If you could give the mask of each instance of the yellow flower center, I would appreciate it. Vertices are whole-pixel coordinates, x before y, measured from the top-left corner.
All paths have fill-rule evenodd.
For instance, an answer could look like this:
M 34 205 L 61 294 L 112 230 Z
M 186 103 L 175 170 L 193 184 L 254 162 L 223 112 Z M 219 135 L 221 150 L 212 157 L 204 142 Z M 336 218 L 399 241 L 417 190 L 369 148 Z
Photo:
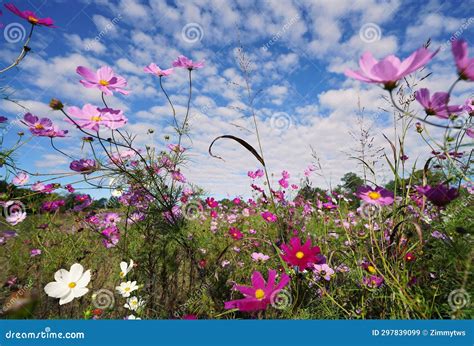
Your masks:
M 302 251 L 298 251 L 295 256 L 299 259 L 302 259 L 304 257 L 304 253 Z
M 380 198 L 381 196 L 380 192 L 372 191 L 368 193 L 369 198 L 373 199 L 371 200 L 376 200 Z
M 255 292 L 255 297 L 260 300 L 261 299 L 263 299 L 265 295 L 265 292 L 261 289 L 257 289 Z
M 125 292 L 129 292 L 130 291 L 130 287 L 126 287 L 124 290 Z
M 29 16 L 28 19 L 29 22 L 33 24 L 35 24 L 39 22 L 39 21 L 36 17 L 32 16 Z
M 100 79 L 99 84 L 103 86 L 108 86 L 109 84 L 109 82 L 105 80 L 101 80 Z
M 44 126 L 41 124 L 36 124 L 34 125 L 35 129 L 44 129 Z
M 122 279 L 125 275 L 126 274 L 122 271 L 123 272 L 119 272 L 121 273 L 119 274 Z
M 368 271 L 373 274 L 374 273 L 376 272 L 375 268 L 372 266 L 370 264 L 367 268 Z
M 68 285 L 69 289 L 70 287 L 71 289 L 76 287 L 76 283 L 74 282 L 70 282 Z
M 92 121 L 97 122 L 101 121 L 101 117 L 99 116 L 92 116 L 91 119 Z

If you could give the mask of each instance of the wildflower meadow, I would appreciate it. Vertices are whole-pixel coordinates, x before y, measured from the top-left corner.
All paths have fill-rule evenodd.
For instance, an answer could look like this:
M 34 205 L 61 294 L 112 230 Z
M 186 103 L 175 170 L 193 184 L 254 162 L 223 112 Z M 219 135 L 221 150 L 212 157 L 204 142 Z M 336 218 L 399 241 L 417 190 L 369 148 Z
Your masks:
M 416 9 L 416 1 L 374 1 L 361 2 L 315 1 L 188 1 L 128 1 L 17 2 L 3 2 L 1 11 L 0 120 L 1 140 L 0 319 L 173 320 L 219 319 L 352 320 L 396 319 L 467 320 L 474 318 L 472 276 L 474 216 L 473 183 L 474 47 L 472 19 L 463 12 L 420 12 L 416 23 L 390 23 L 389 11 L 370 12 L 390 4 L 393 16 Z M 14 23 L 20 36 L 9 36 Z M 330 106 L 342 112 L 330 114 Z M 368 32 L 359 31 L 369 22 Z

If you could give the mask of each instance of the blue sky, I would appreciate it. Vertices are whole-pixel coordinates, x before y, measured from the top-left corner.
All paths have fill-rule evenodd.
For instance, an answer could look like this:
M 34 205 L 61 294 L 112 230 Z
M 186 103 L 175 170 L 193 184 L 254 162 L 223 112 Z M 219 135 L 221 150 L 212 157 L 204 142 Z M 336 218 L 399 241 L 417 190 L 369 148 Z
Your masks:
M 115 94 L 109 103 L 115 108 L 123 109 L 129 119 L 127 130 L 138 135 L 138 145 L 153 145 L 159 149 L 164 146 L 164 135 L 171 135 L 171 112 L 153 77 L 142 72 L 144 66 L 153 62 L 166 69 L 178 55 L 183 54 L 195 60 L 206 60 L 206 68 L 195 72 L 191 119 L 191 141 L 186 143 L 191 161 L 184 170 L 188 180 L 203 187 L 211 194 L 221 196 L 248 195 L 250 190 L 246 171 L 258 168 L 258 162 L 234 143 L 219 142 L 214 151 L 225 158 L 225 162 L 208 157 L 207 148 L 212 139 L 221 134 L 236 134 L 256 146 L 256 141 L 246 102 L 242 78 L 236 57 L 239 37 L 252 61 L 252 88 L 257 91 L 256 106 L 267 164 L 276 181 L 284 168 L 292 174 L 292 182 L 298 182 L 305 168 L 314 162 L 310 148 L 315 150 L 324 170 L 324 177 L 313 175 L 313 183 L 326 187 L 337 182 L 346 171 L 361 172 L 355 161 L 347 159 L 358 145 L 349 133 L 358 133 L 358 102 L 364 109 L 364 126 L 372 128 L 375 146 L 388 150 L 383 134 L 393 138 L 393 116 L 379 109 L 388 107 L 380 97 L 384 93 L 379 87 L 363 85 L 344 76 L 344 68 L 355 68 L 362 52 L 370 49 L 378 59 L 390 53 L 405 57 L 431 37 L 433 47 L 441 47 L 441 51 L 427 69 L 435 73 L 419 85 L 445 91 L 456 77 L 448 42 L 453 35 L 467 40 L 472 48 L 474 41 L 474 11 L 467 1 L 377 1 L 373 0 L 307 1 L 196 0 L 192 1 L 139 0 L 49 1 L 14 1 L 19 9 L 30 9 L 55 20 L 57 28 L 37 28 L 31 45 L 32 52 L 19 67 L 2 76 L 1 83 L 8 86 L 13 99 L 20 101 L 34 114 L 51 117 L 64 128 L 72 129 L 59 114 L 50 111 L 46 104 L 54 96 L 69 106 L 81 106 L 86 103 L 100 104 L 100 93 L 81 85 L 74 69 L 80 64 L 95 69 L 107 64 L 128 80 L 131 94 L 127 96 Z M 53 151 L 45 138 L 34 138 L 18 152 L 19 164 L 34 172 L 67 171 L 68 159 Z M 0 37 L 0 64 L 5 65 L 12 61 L 21 48 L 21 41 L 6 40 L 6 27 L 15 22 L 28 29 L 28 24 L 4 9 Z M 164 82 L 182 118 L 187 100 L 186 70 L 178 70 Z M 413 160 L 425 157 L 428 151 L 413 130 L 407 137 L 408 155 Z M 89 153 L 81 151 L 78 132 L 57 143 L 59 147 L 77 157 L 86 157 Z M 24 112 L 12 102 L 1 101 L 0 114 L 13 119 Z M 461 102 L 472 93 L 467 82 L 456 88 L 453 100 Z M 381 159 L 376 164 L 379 183 L 391 179 Z M 11 143 L 22 126 L 17 122 L 6 134 L 6 144 Z M 190 28 L 197 36 L 189 36 L 183 28 Z M 146 135 L 150 128 L 154 129 L 153 135 Z

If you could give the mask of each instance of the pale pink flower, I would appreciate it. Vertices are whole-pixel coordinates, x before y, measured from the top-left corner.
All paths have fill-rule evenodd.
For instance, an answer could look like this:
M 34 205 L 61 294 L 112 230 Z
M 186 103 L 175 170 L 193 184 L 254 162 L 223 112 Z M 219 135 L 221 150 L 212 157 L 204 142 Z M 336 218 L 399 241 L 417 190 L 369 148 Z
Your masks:
M 355 71 L 347 69 L 345 72 L 346 76 L 368 83 L 379 83 L 384 85 L 385 89 L 390 90 L 394 89 L 399 80 L 427 64 L 437 53 L 439 49 L 431 53 L 427 48 L 422 47 L 410 55 L 409 57 L 402 61 L 397 57 L 393 55 L 390 55 L 379 61 L 374 58 L 370 52 L 365 52 L 360 59 L 359 64 L 361 70 Z
M 118 92 L 122 94 L 126 95 L 130 92 L 122 88 L 127 87 L 127 81 L 122 77 L 115 74 L 111 67 L 105 66 L 101 67 L 95 72 L 87 68 L 82 66 L 77 66 L 76 72 L 85 79 L 79 81 L 87 88 L 97 88 L 107 95 L 112 95 L 114 91 Z
M 173 68 L 168 69 L 164 70 L 160 69 L 155 63 L 152 63 L 150 64 L 144 68 L 144 72 L 147 73 L 155 75 L 159 77 L 168 76 L 173 72 Z
M 12 183 L 18 186 L 19 186 L 23 185 L 27 183 L 29 179 L 29 175 L 24 172 L 20 172 L 19 174 L 12 179 Z

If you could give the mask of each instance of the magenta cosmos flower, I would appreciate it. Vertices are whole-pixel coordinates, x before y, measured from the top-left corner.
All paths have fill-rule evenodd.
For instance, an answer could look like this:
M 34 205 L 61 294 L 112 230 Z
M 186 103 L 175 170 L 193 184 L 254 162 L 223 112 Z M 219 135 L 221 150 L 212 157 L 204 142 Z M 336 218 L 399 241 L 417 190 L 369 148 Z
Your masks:
M 240 230 L 234 227 L 233 227 L 229 229 L 229 235 L 235 240 L 239 240 L 243 238 L 243 234 L 240 231 Z
M 382 206 L 391 205 L 394 201 L 394 196 L 392 192 L 381 187 L 377 187 L 374 189 L 368 186 L 360 187 L 356 194 L 359 198 L 365 202 L 370 204 L 374 204 Z
M 277 221 L 277 216 L 272 213 L 268 211 L 264 211 L 266 212 L 262 212 L 261 215 L 262 217 L 266 222 L 273 223 Z
M 423 106 L 427 115 L 432 115 L 436 116 L 440 118 L 447 119 L 452 115 L 463 111 L 463 106 L 448 106 L 449 98 L 449 94 L 445 92 L 436 92 L 430 98 L 430 92 L 427 88 L 423 88 L 415 92 L 415 97 L 418 102 Z
M 325 258 L 320 253 L 320 248 L 317 246 L 312 246 L 310 238 L 303 244 L 301 244 L 301 240 L 297 237 L 293 237 L 290 241 L 290 245 L 284 244 L 280 245 L 283 252 L 281 257 L 287 264 L 298 267 L 301 271 L 312 266 L 314 264 L 320 264 L 325 262 Z
M 252 275 L 252 286 L 239 285 L 235 285 L 234 289 L 242 293 L 246 297 L 242 299 L 225 302 L 225 309 L 233 309 L 237 308 L 241 311 L 249 311 L 266 310 L 268 305 L 273 302 L 280 291 L 289 283 L 290 279 L 288 275 L 282 274 L 280 281 L 277 285 L 276 281 L 276 270 L 268 270 L 268 281 L 266 282 L 261 273 L 255 270 Z
M 53 27 L 54 21 L 50 18 L 40 18 L 33 12 L 28 10 L 22 11 L 17 8 L 14 4 L 10 3 L 4 5 L 10 11 L 16 15 L 24 19 L 25 19 L 33 25 L 39 25 L 49 27 Z
M 194 62 L 188 58 L 182 55 L 181 55 L 171 64 L 175 67 L 188 69 L 189 70 L 193 70 L 198 69 L 204 67 L 204 61 L 196 62 Z
M 75 160 L 70 163 L 70 169 L 77 172 L 84 173 L 90 173 L 98 169 L 98 165 L 96 161 L 92 159 L 81 159 L 79 160 Z
M 346 76 L 368 83 L 379 83 L 384 85 L 385 89 L 390 90 L 395 89 L 397 81 L 408 75 L 428 63 L 438 51 L 432 52 L 423 47 L 412 53 L 409 57 L 402 61 L 397 57 L 393 55 L 390 55 L 379 61 L 374 58 L 370 52 L 365 52 L 359 60 L 360 71 L 345 70 Z
M 430 202 L 439 207 L 445 206 L 458 197 L 459 194 L 457 188 L 450 188 L 444 184 L 439 184 L 439 185 L 432 187 L 428 185 L 424 187 L 417 187 L 417 191 L 425 196 Z
M 122 88 L 127 87 L 127 81 L 122 77 L 115 74 L 111 67 L 105 66 L 101 67 L 95 72 L 83 66 L 79 66 L 76 70 L 78 74 L 85 78 L 79 82 L 87 88 L 97 88 L 107 95 L 112 95 L 114 91 L 118 92 L 124 95 L 126 95 L 130 92 Z
M 154 63 L 152 63 L 150 64 L 144 68 L 144 72 L 147 73 L 155 75 L 159 77 L 165 77 L 170 75 L 173 71 L 173 69 L 172 68 L 164 70 L 160 69 L 161 68 Z
M 82 109 L 73 106 L 68 108 L 68 113 L 74 118 L 74 122 L 82 128 L 98 131 L 101 125 L 105 126 L 111 129 L 115 129 L 119 128 L 123 126 L 127 123 L 128 119 L 124 116 L 122 110 L 116 110 L 109 108 L 104 108 L 102 109 L 90 104 L 85 104 Z M 72 121 L 68 119 L 69 122 L 73 122 Z
M 462 40 L 456 40 L 452 42 L 452 51 L 458 71 L 460 78 L 464 80 L 469 80 L 474 81 L 474 58 L 468 58 L 468 46 L 466 41 Z

